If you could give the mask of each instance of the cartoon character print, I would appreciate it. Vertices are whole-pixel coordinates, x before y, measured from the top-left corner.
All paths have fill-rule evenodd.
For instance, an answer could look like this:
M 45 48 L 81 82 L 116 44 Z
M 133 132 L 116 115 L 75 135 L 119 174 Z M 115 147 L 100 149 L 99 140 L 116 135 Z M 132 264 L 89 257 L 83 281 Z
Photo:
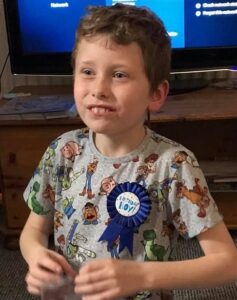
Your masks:
M 87 194 L 87 198 L 90 199 L 94 198 L 95 195 L 92 192 L 92 177 L 95 172 L 96 172 L 98 161 L 97 159 L 94 159 L 92 162 L 87 165 L 86 178 L 85 186 L 84 187 L 82 192 L 78 194 L 81 196 L 85 196 L 83 195 Z
M 87 127 L 80 129 L 77 135 L 77 138 L 80 140 L 84 138 L 87 138 L 88 137 L 89 129 L 90 128 Z
M 44 210 L 44 208 L 41 204 L 37 199 L 37 194 L 38 194 L 40 190 L 40 186 L 39 182 L 35 181 L 33 185 L 34 186 L 31 186 L 29 195 L 27 201 L 28 207 L 37 214 L 41 215 L 45 215 L 49 213 L 50 210 Z
M 161 182 L 155 181 L 150 185 L 149 185 L 147 190 L 150 198 L 152 202 L 157 203 L 157 207 L 158 211 L 161 211 L 164 204 L 168 198 L 168 194 L 171 190 L 171 186 L 173 181 L 176 179 L 176 175 L 175 175 L 171 178 L 166 178 Z
M 164 238 L 166 236 L 171 240 L 172 237 L 175 229 L 174 225 L 172 223 L 168 223 L 168 221 L 167 220 L 163 220 L 163 222 L 161 234 Z
M 170 255 L 170 259 L 171 259 L 172 253 L 175 247 L 173 245 L 175 244 L 173 243 L 176 238 L 176 235 L 174 234 L 175 230 L 175 225 L 174 227 L 173 223 L 168 222 L 167 220 L 163 220 L 162 228 L 161 233 L 161 234 L 163 237 L 167 237 L 169 239 L 171 247 Z
M 149 291 L 145 291 L 137 293 L 135 296 L 131 296 L 125 298 L 128 300 L 140 300 L 151 299 L 152 295 L 153 294 Z
M 43 197 L 49 200 L 52 204 L 53 206 L 55 203 L 55 192 L 53 188 L 50 184 L 47 184 L 47 185 L 44 191 L 43 192 Z
M 43 159 L 41 159 L 38 165 L 34 171 L 33 177 L 34 175 L 34 177 L 38 175 L 38 176 L 42 176 L 43 164 Z
M 113 166 L 115 169 L 119 169 L 121 165 L 121 163 L 114 163 Z M 139 156 L 136 156 L 132 158 L 132 162 L 138 162 L 139 160 Z
M 144 161 L 144 164 L 139 166 L 137 170 L 137 174 L 138 174 L 136 178 L 136 182 L 146 187 L 146 180 L 149 174 L 151 173 L 155 173 L 156 169 L 155 162 L 156 162 L 158 158 L 158 154 L 152 153 L 154 154 L 150 154 Z
M 64 251 L 63 252 L 66 243 L 65 242 L 65 237 L 62 233 L 57 239 L 58 245 L 56 246 L 56 250 L 59 254 L 63 255 Z
M 115 180 L 114 180 L 112 176 L 111 176 L 104 178 L 101 182 L 101 183 L 99 195 L 108 195 L 117 184 Z
M 68 219 L 70 219 L 76 210 L 72 205 L 74 201 L 74 198 L 72 197 L 69 199 L 67 196 L 62 202 L 62 206 L 64 214 L 66 215 Z
M 165 249 L 164 246 L 160 245 L 159 245 L 155 243 L 156 235 L 155 231 L 152 229 L 148 230 L 143 231 L 143 235 L 144 241 L 142 241 L 145 251 L 145 255 L 144 260 L 147 261 L 163 261 L 165 256 L 167 253 L 169 248 Z
M 200 179 L 199 178 L 195 178 L 195 184 L 192 189 L 188 189 L 182 182 L 178 182 L 176 183 L 177 193 L 177 197 L 180 198 L 184 197 L 189 200 L 194 204 L 198 206 L 199 210 L 197 216 L 203 219 L 206 215 L 206 209 L 209 205 L 210 203 L 210 199 L 208 195 L 208 188 L 206 187 L 202 188 L 200 184 L 199 183 Z
M 53 161 L 52 163 L 52 158 L 55 157 L 55 151 L 58 145 L 58 143 L 60 139 L 56 139 L 50 144 L 44 155 L 44 172 L 48 174 L 50 173 L 50 171 L 54 166 Z
M 99 215 L 99 211 L 98 206 L 94 205 L 93 203 L 87 202 L 82 210 L 83 216 L 82 214 L 83 224 L 86 225 L 97 225 L 98 223 Z
M 119 251 L 120 239 L 120 235 L 118 235 L 118 236 L 113 242 L 111 247 L 110 249 L 108 245 L 108 250 L 110 253 L 112 258 L 120 259 L 118 258 L 120 258 L 119 255 Z
M 73 162 L 74 162 L 76 156 L 80 155 L 82 152 L 82 147 L 77 143 L 73 141 L 70 141 L 66 143 L 60 150 L 64 158 L 65 158 Z
M 69 231 L 67 238 L 68 243 L 67 248 L 67 253 L 69 260 L 73 260 L 77 262 L 77 264 L 81 264 L 85 261 L 87 257 L 90 258 L 96 258 L 96 253 L 93 251 L 86 248 L 79 243 L 81 242 L 85 243 L 87 242 L 87 238 L 80 234 L 76 232 L 79 222 L 75 219 Z
M 57 231 L 59 231 L 57 230 L 61 227 L 63 227 L 63 221 L 62 223 L 63 217 L 63 213 L 57 210 L 56 211 L 54 215 L 54 230 Z
M 74 172 L 73 168 L 72 167 L 62 166 L 57 166 L 56 168 L 56 172 L 54 177 L 54 181 L 58 183 L 57 185 L 57 189 L 56 194 L 59 195 L 60 195 L 62 190 L 64 191 L 69 189 L 72 185 L 72 183 L 82 175 L 85 171 L 85 169 L 83 168 L 77 172 Z
M 189 156 L 187 152 L 185 151 L 176 151 L 174 156 L 172 160 L 171 168 L 177 169 L 185 162 L 189 164 L 193 167 L 199 167 L 199 166 L 197 162 L 193 157 Z
M 187 239 L 189 238 L 187 226 L 186 225 L 182 218 L 181 214 L 181 210 L 179 209 L 178 209 L 173 213 L 172 218 L 173 222 L 177 230 L 180 234 L 181 235 L 185 238 Z

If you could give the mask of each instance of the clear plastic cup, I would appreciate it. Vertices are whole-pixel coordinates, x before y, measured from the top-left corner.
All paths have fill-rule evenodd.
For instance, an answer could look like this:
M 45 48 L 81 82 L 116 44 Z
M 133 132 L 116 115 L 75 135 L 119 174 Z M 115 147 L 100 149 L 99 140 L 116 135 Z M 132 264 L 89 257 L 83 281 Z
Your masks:
M 67 276 L 62 276 L 58 282 L 56 283 L 52 283 L 45 285 L 45 286 L 42 290 L 41 296 L 41 300 L 82 300 L 81 296 L 74 293 L 74 284 L 72 279 Z

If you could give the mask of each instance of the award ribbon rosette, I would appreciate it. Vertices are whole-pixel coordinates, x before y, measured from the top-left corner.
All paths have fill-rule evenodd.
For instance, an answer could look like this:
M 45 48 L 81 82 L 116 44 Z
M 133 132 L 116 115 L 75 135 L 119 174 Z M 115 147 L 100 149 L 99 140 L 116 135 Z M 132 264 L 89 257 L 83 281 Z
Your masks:
M 135 182 L 126 182 L 121 184 L 116 185 L 107 197 L 107 209 L 110 217 L 110 221 L 107 227 L 99 239 L 99 241 L 108 241 L 108 249 L 112 249 L 114 244 L 118 237 L 120 241 L 119 244 L 119 252 L 121 252 L 126 246 L 132 256 L 133 250 L 133 236 L 134 232 L 145 220 L 149 214 L 151 207 L 151 202 L 148 196 L 148 194 L 145 188 L 139 184 Z

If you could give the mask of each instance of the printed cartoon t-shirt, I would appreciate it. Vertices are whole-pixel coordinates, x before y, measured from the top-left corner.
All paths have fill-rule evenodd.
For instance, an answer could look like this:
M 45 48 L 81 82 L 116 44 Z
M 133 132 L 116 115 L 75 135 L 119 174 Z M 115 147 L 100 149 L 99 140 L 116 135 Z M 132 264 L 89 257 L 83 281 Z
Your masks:
M 204 176 L 194 155 L 181 145 L 163 137 L 148 129 L 145 138 L 137 149 L 125 156 L 118 158 L 106 157 L 99 153 L 94 144 L 92 131 L 84 129 L 67 132 L 50 143 L 24 193 L 24 198 L 31 210 L 40 215 L 45 215 L 54 219 L 54 237 L 56 250 L 65 256 L 70 263 L 76 268 L 86 261 L 102 257 L 106 257 L 144 261 L 162 261 L 169 260 L 176 241 L 178 233 L 185 238 L 191 238 L 213 226 L 222 220 L 214 201 L 209 192 Z M 145 291 L 126 299 L 173 299 L 164 291 L 154 292 Z

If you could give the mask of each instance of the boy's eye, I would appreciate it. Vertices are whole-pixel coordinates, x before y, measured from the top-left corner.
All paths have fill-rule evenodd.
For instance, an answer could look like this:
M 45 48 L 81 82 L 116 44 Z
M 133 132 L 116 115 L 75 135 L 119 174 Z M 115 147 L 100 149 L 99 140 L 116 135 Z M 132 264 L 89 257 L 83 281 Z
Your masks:
M 123 78 L 128 76 L 124 73 L 122 72 L 121 72 L 115 72 L 113 75 L 113 77 L 118 78 Z
M 81 72 L 82 74 L 87 75 L 92 75 L 93 74 L 92 70 L 88 69 L 82 69 Z

